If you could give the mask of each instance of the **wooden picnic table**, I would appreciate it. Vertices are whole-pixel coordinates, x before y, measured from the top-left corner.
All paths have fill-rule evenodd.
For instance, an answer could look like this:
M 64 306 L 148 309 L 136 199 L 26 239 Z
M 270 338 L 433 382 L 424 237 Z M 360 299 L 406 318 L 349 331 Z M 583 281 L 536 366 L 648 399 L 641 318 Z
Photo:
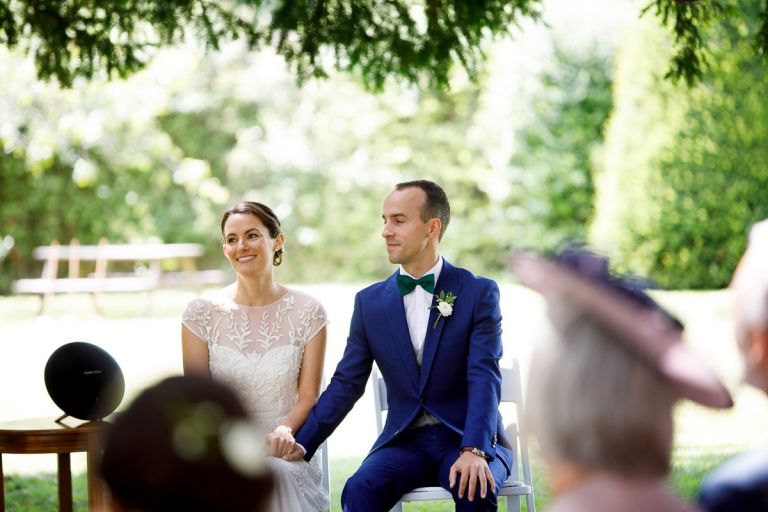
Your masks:
M 222 283 L 225 274 L 219 270 L 197 271 L 196 260 L 204 254 L 203 245 L 195 243 L 110 244 L 103 238 L 98 245 L 82 245 L 74 238 L 69 245 L 61 245 L 57 242 L 34 249 L 33 258 L 44 262 L 41 277 L 20 279 L 13 283 L 13 291 L 22 294 L 36 294 L 42 296 L 40 314 L 44 312 L 51 297 L 58 293 L 91 293 L 98 313 L 98 294 L 108 292 L 130 292 L 151 291 L 160 288 L 179 286 L 193 286 L 197 288 L 206 285 Z M 128 272 L 110 272 L 109 265 L 115 262 L 134 262 L 138 265 Z M 162 262 L 166 260 L 179 260 L 182 271 L 164 272 Z M 95 271 L 87 276 L 80 276 L 81 262 L 95 262 Z M 59 264 L 63 261 L 67 262 L 68 268 L 67 277 L 59 277 Z

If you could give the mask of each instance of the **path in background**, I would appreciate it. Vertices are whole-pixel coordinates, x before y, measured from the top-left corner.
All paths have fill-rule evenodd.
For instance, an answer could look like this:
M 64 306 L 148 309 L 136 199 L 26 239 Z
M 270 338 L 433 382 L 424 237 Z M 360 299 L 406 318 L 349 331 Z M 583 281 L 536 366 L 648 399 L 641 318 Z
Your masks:
M 0 298 L 0 421 L 32 417 L 57 417 L 60 413 L 48 396 L 44 386 L 43 369 L 51 353 L 62 344 L 73 341 L 87 341 L 103 347 L 119 362 L 126 378 L 126 395 L 123 406 L 143 388 L 167 376 L 181 373 L 180 336 L 180 317 L 186 303 L 196 295 L 192 291 L 165 295 L 162 291 L 152 299 L 151 316 L 143 315 L 146 295 L 138 294 L 119 298 L 123 318 L 111 318 L 109 296 L 103 299 L 106 318 L 91 316 L 87 297 L 57 297 L 53 310 L 59 313 L 55 316 L 34 318 L 36 303 L 30 302 L 19 312 L 17 298 Z M 679 454 L 721 448 L 733 451 L 762 442 L 768 429 L 768 404 L 762 394 L 746 389 L 739 389 L 736 408 L 733 412 L 715 413 L 688 403 L 679 408 L 677 445 Z M 659 299 L 683 319 L 687 326 L 688 338 L 701 355 L 711 363 L 732 389 L 738 384 L 739 365 L 732 340 L 728 315 L 728 296 L 726 292 L 681 293 L 670 292 L 657 295 Z M 540 321 L 543 315 L 543 304 L 538 295 L 514 285 L 502 285 L 502 297 L 505 361 L 515 357 L 520 359 L 525 378 L 530 352 L 541 330 Z M 327 309 L 330 321 L 325 371 L 329 379 L 343 352 L 355 294 L 360 285 L 294 285 L 319 298 Z M 362 457 L 375 439 L 373 399 L 369 388 L 328 442 L 331 458 Z M 4 455 L 4 468 L 7 473 L 55 472 L 55 457 L 48 455 Z M 76 316 L 62 314 L 68 304 L 76 304 L 81 312 Z M 73 469 L 80 472 L 84 467 L 84 457 L 73 456 Z M 127 319 L 124 313 L 126 309 L 137 312 Z

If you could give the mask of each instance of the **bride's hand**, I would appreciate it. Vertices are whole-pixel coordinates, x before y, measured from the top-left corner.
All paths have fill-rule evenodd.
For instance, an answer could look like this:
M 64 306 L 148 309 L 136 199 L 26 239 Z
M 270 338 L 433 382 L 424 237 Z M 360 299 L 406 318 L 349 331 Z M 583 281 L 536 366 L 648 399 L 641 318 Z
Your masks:
M 290 428 L 280 424 L 273 432 L 267 434 L 268 450 L 268 454 L 275 457 L 283 457 L 292 452 L 297 448 Z

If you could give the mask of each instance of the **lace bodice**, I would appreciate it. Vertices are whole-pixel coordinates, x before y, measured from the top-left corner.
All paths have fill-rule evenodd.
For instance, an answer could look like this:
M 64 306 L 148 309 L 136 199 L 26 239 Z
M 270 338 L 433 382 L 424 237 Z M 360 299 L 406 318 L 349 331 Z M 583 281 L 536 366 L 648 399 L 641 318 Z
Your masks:
M 275 303 L 262 307 L 248 307 L 237 304 L 221 291 L 196 299 L 189 303 L 182 319 L 183 324 L 208 345 L 210 370 L 213 378 L 230 385 L 235 389 L 255 419 L 269 429 L 273 428 L 297 401 L 298 377 L 305 345 L 328 323 L 326 313 L 319 301 L 306 294 L 290 290 Z

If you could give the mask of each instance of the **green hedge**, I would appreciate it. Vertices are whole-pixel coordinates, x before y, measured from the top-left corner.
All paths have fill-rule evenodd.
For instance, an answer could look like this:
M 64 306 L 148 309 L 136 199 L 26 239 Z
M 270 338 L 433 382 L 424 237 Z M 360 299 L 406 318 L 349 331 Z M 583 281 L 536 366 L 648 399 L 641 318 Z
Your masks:
M 726 286 L 746 243 L 746 232 L 752 223 L 768 216 L 768 202 L 765 198 L 768 182 L 768 87 L 765 64 L 753 54 L 749 34 L 756 30 L 745 21 L 729 19 L 714 31 L 710 69 L 701 84 L 693 89 L 672 85 L 663 78 L 669 56 L 670 41 L 653 20 L 642 20 L 630 32 L 618 56 L 615 86 L 615 109 L 607 129 L 605 166 L 597 181 L 596 218 L 591 231 L 592 241 L 612 254 L 619 267 L 646 275 L 665 287 L 681 289 L 702 289 Z M 758 2 L 752 1 L 741 8 L 757 11 Z
M 510 173 L 511 190 L 507 205 L 516 245 L 545 250 L 556 248 L 565 241 L 582 242 L 587 239 L 587 228 L 594 215 L 594 186 L 593 177 L 602 147 L 606 122 L 612 108 L 612 55 L 593 47 L 582 50 L 569 49 L 566 43 L 554 39 L 552 58 L 538 80 L 538 86 L 531 99 L 531 114 L 516 135 L 517 150 L 511 161 L 512 168 L 520 172 Z

